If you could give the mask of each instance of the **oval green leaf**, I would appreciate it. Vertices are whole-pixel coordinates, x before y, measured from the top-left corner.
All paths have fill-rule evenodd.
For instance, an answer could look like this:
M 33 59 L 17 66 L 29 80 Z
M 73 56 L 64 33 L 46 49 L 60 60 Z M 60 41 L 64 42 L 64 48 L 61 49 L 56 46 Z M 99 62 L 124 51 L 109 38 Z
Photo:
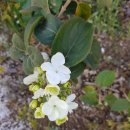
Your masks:
M 78 77 L 84 70 L 86 66 L 84 63 L 81 63 L 77 65 L 71 68 L 70 67 L 71 73 L 71 79 L 74 79 Z
M 33 73 L 34 67 L 34 66 L 30 58 L 31 57 L 26 56 L 28 57 L 24 57 L 23 62 L 23 69 L 26 75 L 27 74 L 28 75 Z
M 83 18 L 86 20 L 91 16 L 91 8 L 89 4 L 85 2 L 81 2 L 79 3 L 78 4 L 76 10 L 76 11 L 75 15 Z
M 80 63 L 86 58 L 90 51 L 93 39 L 93 28 L 92 24 L 86 22 L 86 21 L 79 17 L 74 17 L 63 24 L 59 30 L 54 40 L 52 48 L 52 54 L 54 54 L 58 52 L 62 52 L 64 55 L 66 59 L 66 65 L 70 67 L 72 67 Z
M 58 13 L 60 9 L 62 4 L 62 0 L 47 0 L 49 1 L 49 5 L 50 9 L 53 13 Z
M 97 75 L 96 79 L 96 83 L 99 87 L 106 88 L 110 86 L 111 86 L 115 79 L 115 72 L 110 70 L 105 70 L 101 72 Z
M 90 53 L 84 61 L 91 69 L 96 69 L 98 66 L 101 56 L 101 48 L 99 43 L 95 40 L 94 40 L 92 45 Z
M 34 33 L 38 41 L 39 41 L 43 44 L 47 45 L 51 45 L 53 40 L 54 40 L 54 38 L 60 26 L 60 20 L 54 16 L 49 14 L 48 16 L 47 14 L 46 20 L 42 20 L 36 27 L 34 31 Z
M 24 41 L 25 45 L 28 45 L 30 40 L 31 35 L 34 29 L 38 23 L 43 17 L 41 16 L 35 16 L 31 18 L 27 25 L 25 29 L 24 36 Z
M 128 100 L 124 99 L 117 99 L 114 103 L 111 108 L 111 110 L 116 111 L 122 111 L 130 109 L 130 102 Z

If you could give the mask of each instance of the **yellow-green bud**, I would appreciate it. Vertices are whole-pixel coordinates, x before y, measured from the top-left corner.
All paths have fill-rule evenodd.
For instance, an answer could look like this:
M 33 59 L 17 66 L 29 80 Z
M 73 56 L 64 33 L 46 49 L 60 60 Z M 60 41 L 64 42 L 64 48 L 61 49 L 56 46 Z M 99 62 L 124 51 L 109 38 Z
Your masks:
M 42 97 L 38 98 L 38 101 L 41 102 L 42 102 Z
M 64 89 L 65 88 L 69 88 L 71 85 L 71 83 L 69 82 L 65 82 L 67 83 L 63 84 Z
M 44 103 L 41 103 L 40 106 L 41 109 Z
M 38 85 L 34 85 L 33 89 L 31 90 L 34 92 L 35 92 L 41 87 Z
M 44 118 L 45 116 L 46 115 L 42 112 L 42 108 L 40 107 L 36 108 L 36 111 L 34 113 L 34 117 L 37 118 Z
M 55 85 L 48 84 L 45 88 L 45 92 L 51 95 L 59 95 L 60 90 L 59 86 Z
M 33 84 L 29 86 L 29 90 L 34 93 L 35 92 L 40 88 L 40 86 L 36 84 L 35 85 Z
M 40 86 L 36 84 L 33 84 L 29 86 L 29 91 L 34 92 L 36 92 L 40 87 Z
M 58 126 L 64 123 L 68 120 L 68 117 L 66 117 L 62 119 L 58 119 L 57 118 L 56 123 Z
M 29 91 L 31 91 L 31 93 L 34 85 L 33 84 L 29 86 Z
M 29 106 L 31 109 L 35 109 L 37 106 L 38 105 L 37 100 L 32 100 L 29 105 Z
M 71 90 L 67 90 L 66 92 L 68 96 L 69 95 L 71 94 Z
M 61 100 L 66 100 L 66 98 L 67 97 L 63 96 L 62 95 Z
M 45 72 L 40 68 L 42 67 L 38 67 L 38 70 L 39 74 L 44 74 Z

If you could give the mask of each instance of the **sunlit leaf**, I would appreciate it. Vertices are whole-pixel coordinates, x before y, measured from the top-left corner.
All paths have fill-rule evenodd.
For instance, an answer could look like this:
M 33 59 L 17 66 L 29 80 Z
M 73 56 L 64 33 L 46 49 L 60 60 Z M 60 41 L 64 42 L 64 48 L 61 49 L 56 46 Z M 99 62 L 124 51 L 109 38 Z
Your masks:
M 75 15 L 83 18 L 86 20 L 90 17 L 91 13 L 91 8 L 89 4 L 85 2 L 82 2 L 78 3 L 76 10 L 76 11 Z
M 99 87 L 106 88 L 110 86 L 111 86 L 115 79 L 115 72 L 110 70 L 105 70 L 101 72 L 97 75 L 96 79 L 96 83 Z

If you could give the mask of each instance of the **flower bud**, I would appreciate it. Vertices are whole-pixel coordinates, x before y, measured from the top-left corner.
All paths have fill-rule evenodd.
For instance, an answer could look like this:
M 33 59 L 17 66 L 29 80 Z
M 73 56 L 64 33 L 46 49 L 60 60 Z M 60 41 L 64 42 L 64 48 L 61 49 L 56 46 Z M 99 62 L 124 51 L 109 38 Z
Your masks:
M 41 109 L 44 103 L 41 103 L 40 106 Z
M 30 85 L 29 86 L 29 91 L 31 91 L 31 93 L 34 85 L 32 84 Z
M 44 118 L 45 116 L 42 111 L 41 107 L 36 108 L 36 111 L 34 113 L 34 117 L 38 119 L 40 118 Z
M 59 86 L 55 85 L 48 84 L 45 88 L 45 92 L 48 94 L 53 95 L 59 95 L 60 90 Z
M 71 90 L 67 90 L 66 93 L 68 95 L 72 94 L 71 93 Z
M 40 87 L 39 85 L 35 84 L 36 85 L 33 84 L 29 86 L 29 90 L 32 92 L 36 92 Z
M 45 73 L 41 68 L 41 67 L 36 68 L 38 69 L 39 74 L 44 74 Z
M 37 106 L 37 100 L 32 100 L 29 105 L 29 106 L 31 109 L 35 109 Z
M 65 82 L 67 83 L 63 84 L 64 89 L 65 88 L 69 88 L 71 85 L 71 83 L 69 82 Z
M 38 101 L 41 102 L 42 102 L 42 97 L 38 98 Z
M 61 96 L 60 100 L 61 99 L 62 100 L 66 100 L 66 97 L 65 96 Z
M 66 117 L 62 119 L 58 119 L 57 118 L 56 123 L 58 126 L 64 123 L 68 120 L 68 117 Z

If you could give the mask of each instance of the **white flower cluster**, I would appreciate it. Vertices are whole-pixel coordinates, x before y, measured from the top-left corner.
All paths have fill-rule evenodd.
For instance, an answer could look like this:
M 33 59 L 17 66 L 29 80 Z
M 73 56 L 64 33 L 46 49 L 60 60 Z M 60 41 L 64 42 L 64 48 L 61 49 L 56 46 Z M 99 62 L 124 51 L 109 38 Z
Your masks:
M 30 85 L 28 89 L 34 93 L 33 99 L 30 104 L 30 106 L 32 109 L 36 109 L 34 114 L 35 118 L 43 118 L 46 116 L 48 117 L 50 121 L 55 121 L 57 125 L 59 125 L 67 121 L 68 119 L 68 113 L 72 113 L 74 109 L 75 109 L 79 106 L 78 105 L 77 103 L 73 102 L 76 96 L 74 95 L 76 94 L 72 94 L 70 88 L 71 85 L 69 81 L 71 72 L 69 68 L 64 65 L 65 63 L 65 58 L 62 53 L 59 52 L 52 56 L 51 61 L 52 62 L 47 62 L 49 61 L 48 56 L 43 53 L 42 54 L 46 62 L 43 63 L 40 68 L 35 68 L 34 73 L 28 76 L 23 80 L 24 84 L 29 85 Z

